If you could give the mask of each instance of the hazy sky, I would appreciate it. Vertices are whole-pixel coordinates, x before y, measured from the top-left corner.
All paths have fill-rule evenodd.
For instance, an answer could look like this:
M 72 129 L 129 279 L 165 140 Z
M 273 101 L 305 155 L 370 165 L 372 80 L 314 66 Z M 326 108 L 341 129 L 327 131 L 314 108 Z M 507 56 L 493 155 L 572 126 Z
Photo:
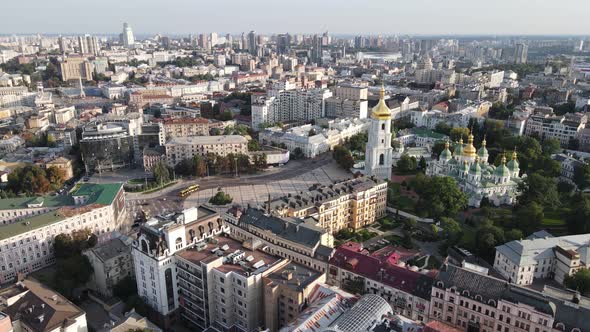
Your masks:
M 98 1 L 76 0 L 0 0 L 0 34 L 19 33 L 119 33 L 123 22 L 129 22 L 137 34 L 167 33 L 182 34 L 216 31 L 222 33 L 255 30 L 261 33 L 280 32 L 297 32 L 308 33 L 328 30 L 333 33 L 360 34 L 378 33 L 387 34 L 567 34 L 590 35 L 590 0 L 364 0 L 151 0 L 102 0 Z

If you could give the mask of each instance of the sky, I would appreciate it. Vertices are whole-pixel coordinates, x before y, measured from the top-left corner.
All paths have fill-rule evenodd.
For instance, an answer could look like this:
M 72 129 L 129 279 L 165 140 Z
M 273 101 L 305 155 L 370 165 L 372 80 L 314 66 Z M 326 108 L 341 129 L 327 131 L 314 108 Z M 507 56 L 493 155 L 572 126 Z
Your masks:
M 254 30 L 260 33 L 320 33 L 326 31 L 335 34 L 399 34 L 426 35 L 430 34 L 491 35 L 590 35 L 590 0 L 372 0 L 148 0 L 104 0 L 96 1 L 74 0 L 1 0 L 0 5 L 0 34 L 50 33 L 73 34 L 83 33 L 112 34 L 121 32 L 123 22 L 128 22 L 136 34 L 195 34 L 207 32 L 232 33 Z

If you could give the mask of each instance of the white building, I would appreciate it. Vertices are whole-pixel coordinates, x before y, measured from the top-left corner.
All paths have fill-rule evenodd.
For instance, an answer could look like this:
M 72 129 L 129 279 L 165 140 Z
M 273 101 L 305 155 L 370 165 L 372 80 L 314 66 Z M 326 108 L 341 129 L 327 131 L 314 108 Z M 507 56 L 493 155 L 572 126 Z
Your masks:
M 197 208 L 192 207 L 180 213 L 174 213 L 154 217 L 148 220 L 145 225 L 141 226 L 137 240 L 133 242 L 132 252 L 138 291 L 139 295 L 155 310 L 159 313 L 165 326 L 169 326 L 174 314 L 179 305 L 179 277 L 178 272 L 182 267 L 177 268 L 177 258 L 175 254 L 187 247 L 194 246 L 218 234 L 229 231 L 219 216 L 217 212 L 203 207 Z
M 526 239 L 512 241 L 500 246 L 496 247 L 496 253 L 494 267 L 502 276 L 511 282 L 521 285 L 531 285 L 535 279 L 554 279 L 561 284 L 565 277 L 574 273 L 579 269 L 590 267 L 590 234 L 586 234 L 555 237 L 546 232 L 538 232 Z
M 125 204 L 123 186 L 120 182 L 110 184 L 84 184 L 69 196 L 26 197 L 5 199 L 0 199 L 0 219 L 2 223 L 0 235 L 0 282 L 5 283 L 15 279 L 18 273 L 30 273 L 54 263 L 55 259 L 53 255 L 53 238 L 57 235 L 63 233 L 70 233 L 77 230 L 87 229 L 96 235 L 121 229 L 125 215 Z
M 259 141 L 265 145 L 275 144 L 273 145 L 283 146 L 293 154 L 299 148 L 306 158 L 313 158 L 320 154 L 324 153 L 333 149 L 336 145 L 341 144 L 347 139 L 357 134 L 368 131 L 369 123 L 367 120 L 355 119 L 343 119 L 327 121 L 327 128 L 309 124 L 297 127 L 291 128 L 285 131 L 277 127 L 268 128 L 260 132 L 259 137 Z
M 247 145 L 248 141 L 244 136 L 234 135 L 223 135 L 221 136 L 205 136 L 183 137 L 177 137 L 170 140 L 165 144 L 167 161 L 170 166 L 174 166 L 183 160 L 192 158 L 196 155 L 205 156 L 209 153 L 222 156 L 226 156 L 229 154 L 247 154 L 248 150 Z
M 325 101 L 333 95 L 328 89 L 289 89 L 287 90 L 269 90 L 266 95 L 252 95 L 252 129 L 259 130 L 261 125 L 266 124 L 274 124 L 278 122 L 293 121 L 307 121 L 325 117 Z
M 462 139 L 456 144 L 452 153 L 448 141 L 438 160 L 430 162 L 426 171 L 427 176 L 449 176 L 455 179 L 461 190 L 467 194 L 469 206 L 479 207 L 482 199 L 486 198 L 493 204 L 497 206 L 503 204 L 513 204 L 518 193 L 518 185 L 521 181 L 520 171 L 516 151 L 513 152 L 511 160 L 506 165 L 506 157 L 502 157 L 501 165 L 496 167 L 488 162 L 488 153 L 485 138 L 482 142 L 481 148 L 477 151 L 473 144 L 473 136 L 470 132 L 467 144 L 463 144 Z
M 393 150 L 391 146 L 391 111 L 384 102 L 384 88 L 382 87 L 380 93 L 380 98 L 379 102 L 372 110 L 369 134 L 366 150 L 365 175 L 370 176 L 375 176 L 380 179 L 389 179 L 391 176 Z

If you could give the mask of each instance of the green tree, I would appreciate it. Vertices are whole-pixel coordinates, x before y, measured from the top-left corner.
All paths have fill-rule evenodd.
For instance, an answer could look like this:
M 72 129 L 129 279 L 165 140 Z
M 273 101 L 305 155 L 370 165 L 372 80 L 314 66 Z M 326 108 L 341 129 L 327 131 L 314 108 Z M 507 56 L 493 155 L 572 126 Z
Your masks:
M 576 290 L 583 294 L 590 292 L 590 270 L 586 268 L 582 268 L 576 272 L 571 276 L 566 276 L 564 283 L 568 288 Z
M 532 202 L 537 203 L 544 207 L 548 207 L 552 208 L 556 207 L 560 204 L 558 191 L 557 190 L 557 179 L 546 177 L 538 173 L 531 173 L 518 186 L 520 194 L 518 198 L 518 205 L 526 205 Z
M 230 204 L 233 200 L 233 198 L 228 194 L 227 194 L 220 190 L 209 200 L 209 203 L 215 205 L 223 205 Z
M 349 149 L 341 145 L 338 145 L 334 147 L 333 153 L 333 157 L 339 165 L 343 168 L 347 170 L 353 167 L 354 163 L 354 160 L 351 153 Z
M 520 229 L 527 233 L 530 233 L 538 229 L 542 222 L 544 216 L 543 207 L 538 203 L 534 201 L 531 201 L 524 205 L 518 205 L 516 208 L 515 218 L 516 223 Z
M 548 138 L 543 141 L 542 147 L 542 151 L 544 155 L 549 157 L 553 154 L 557 153 L 561 150 L 561 146 L 560 141 L 554 138 Z
M 461 139 L 466 140 L 470 132 L 469 128 L 461 127 L 456 127 L 451 129 L 450 134 L 450 139 L 453 141 L 457 141 Z
M 434 130 L 435 132 L 443 134 L 449 136 L 451 132 L 452 127 L 445 122 L 441 122 L 443 121 L 437 123 Z
M 162 185 L 169 182 L 171 180 L 170 173 L 168 167 L 165 163 L 164 161 L 160 161 L 154 166 L 153 170 L 153 174 L 156 181 L 158 184 Z
M 195 175 L 201 177 L 203 177 L 207 175 L 207 166 L 206 162 L 203 157 L 196 155 L 193 159 L 194 164 L 195 168 Z
M 420 157 L 420 159 L 418 165 L 419 169 L 423 170 L 422 171 L 426 170 L 427 166 L 427 165 L 426 161 L 424 157 Z
M 573 179 L 574 183 L 578 186 L 579 189 L 584 189 L 590 186 L 590 164 L 585 164 L 583 165 L 575 166 L 574 169 L 574 175 Z
M 520 240 L 524 238 L 523 232 L 519 229 L 512 229 L 506 232 L 505 233 L 506 241 Z
M 481 221 L 476 231 L 475 239 L 476 247 L 476 251 L 483 257 L 487 259 L 493 258 L 495 247 L 496 246 L 505 242 L 505 237 L 503 229 L 494 225 L 492 221 L 486 219 Z
M 446 217 L 442 217 L 440 222 L 440 226 L 443 230 L 443 233 L 447 239 L 450 244 L 454 244 L 457 243 L 461 236 L 462 232 L 461 225 L 457 221 L 452 218 Z
M 404 153 L 397 162 L 396 166 L 399 172 L 404 173 L 411 173 L 415 171 L 417 166 L 417 163 L 415 157 L 410 157 L 408 154 Z
M 249 141 L 248 142 L 248 151 L 259 151 L 260 149 L 260 145 L 258 141 L 253 139 Z
M 292 154 L 293 159 L 300 159 L 304 158 L 304 154 L 302 149 L 300 147 L 296 147 L 293 152 L 293 156 Z
M 453 216 L 459 211 L 466 207 L 467 203 L 467 197 L 460 189 L 458 185 L 454 179 L 450 177 L 428 177 L 418 174 L 414 181 L 415 187 L 415 191 L 419 194 L 420 198 L 418 202 L 419 209 L 428 212 L 430 216 L 438 219 L 443 216 Z
M 582 193 L 577 193 L 572 197 L 570 205 L 572 207 L 566 218 L 566 222 L 568 226 L 569 231 L 575 234 L 581 234 L 590 232 L 590 198 Z
M 364 132 L 355 135 L 349 138 L 348 142 L 348 146 L 351 151 L 353 151 L 364 152 L 366 148 L 366 144 L 368 140 L 368 133 Z

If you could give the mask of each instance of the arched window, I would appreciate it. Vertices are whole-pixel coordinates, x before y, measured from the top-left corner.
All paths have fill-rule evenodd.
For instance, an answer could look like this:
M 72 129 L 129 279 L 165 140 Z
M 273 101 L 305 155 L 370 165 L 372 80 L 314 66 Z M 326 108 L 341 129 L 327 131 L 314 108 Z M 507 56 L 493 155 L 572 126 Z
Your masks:
M 384 130 L 385 130 L 385 124 L 384 122 L 381 126 L 381 129 Z
M 177 250 L 182 248 L 183 244 L 181 243 L 183 242 L 181 237 L 178 237 L 175 241 L 176 248 Z
M 380 154 L 379 159 L 379 165 L 384 165 L 384 154 Z
M 141 240 L 141 249 L 142 251 L 147 253 L 148 251 L 148 244 L 146 240 L 144 239 L 145 240 Z

